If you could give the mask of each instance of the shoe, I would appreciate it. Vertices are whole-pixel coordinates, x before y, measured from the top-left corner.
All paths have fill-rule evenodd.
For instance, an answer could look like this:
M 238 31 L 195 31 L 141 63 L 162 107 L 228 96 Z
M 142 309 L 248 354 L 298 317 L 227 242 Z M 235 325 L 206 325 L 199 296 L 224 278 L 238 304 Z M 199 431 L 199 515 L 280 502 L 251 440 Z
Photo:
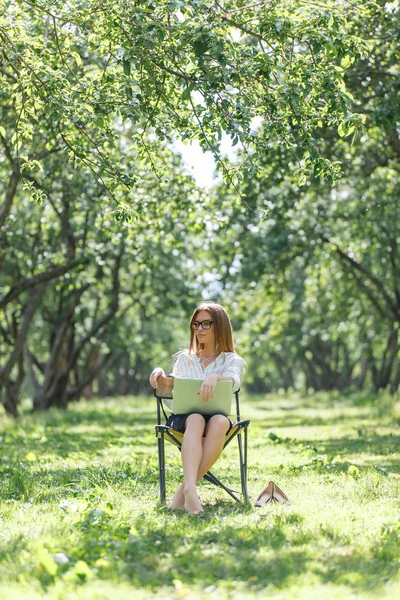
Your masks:
M 271 502 L 277 502 L 285 504 L 291 504 L 287 497 L 281 489 L 271 480 L 268 485 L 261 493 L 257 499 L 254 505 L 256 507 L 260 507 L 265 505 Z
M 282 490 L 275 484 L 274 485 L 274 499 L 280 503 L 287 504 L 291 504 L 289 500 Z

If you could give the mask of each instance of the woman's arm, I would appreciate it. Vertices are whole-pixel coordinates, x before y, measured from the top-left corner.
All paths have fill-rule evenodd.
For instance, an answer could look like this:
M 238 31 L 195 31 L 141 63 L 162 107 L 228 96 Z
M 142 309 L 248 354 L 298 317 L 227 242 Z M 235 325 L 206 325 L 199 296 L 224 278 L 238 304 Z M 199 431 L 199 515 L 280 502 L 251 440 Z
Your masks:
M 244 361 L 239 355 L 234 355 L 232 359 L 229 362 L 223 375 L 212 374 L 207 377 L 200 389 L 199 394 L 203 402 L 208 402 L 213 397 L 217 382 L 223 380 L 227 380 L 232 381 L 233 391 L 237 391 L 240 387 L 240 381 L 241 373 L 244 365 Z
M 237 355 L 233 355 L 228 364 L 226 370 L 225 368 L 223 377 L 232 379 L 233 383 L 233 392 L 237 391 L 240 387 L 240 383 L 242 371 L 244 366 L 244 361 L 241 357 Z
M 164 371 L 161 367 L 156 367 L 152 372 L 150 375 L 149 380 L 153 388 L 157 389 L 158 385 L 157 380 L 160 376 L 162 379 L 166 379 L 166 375 Z
M 234 384 L 233 378 L 229 376 L 223 376 L 215 374 L 211 374 L 204 380 L 202 384 L 198 393 L 203 402 L 207 402 L 212 399 L 214 395 L 215 389 L 217 383 L 222 380 L 226 380 L 230 381 Z
M 233 377 L 224 375 L 225 376 L 217 376 L 219 377 L 218 381 L 221 381 L 228 380 L 232 382 L 232 384 L 233 386 L 235 382 Z

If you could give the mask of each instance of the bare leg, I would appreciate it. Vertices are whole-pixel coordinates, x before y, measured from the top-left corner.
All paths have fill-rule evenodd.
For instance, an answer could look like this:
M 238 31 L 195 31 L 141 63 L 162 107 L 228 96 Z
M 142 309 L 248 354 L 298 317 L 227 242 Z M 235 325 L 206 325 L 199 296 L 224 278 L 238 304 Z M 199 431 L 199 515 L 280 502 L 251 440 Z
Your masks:
M 185 426 L 185 431 L 182 443 L 181 453 L 184 476 L 184 483 L 179 487 L 170 504 L 170 509 L 189 509 L 186 505 L 185 493 L 189 494 L 188 499 L 190 508 L 189 512 L 201 512 L 202 508 L 197 495 L 196 486 L 198 468 L 202 458 L 202 439 L 204 432 L 205 424 L 205 420 L 203 416 L 199 414 L 192 414 L 186 419 Z M 196 493 L 194 498 L 193 489 Z
M 203 442 L 203 448 L 202 457 L 197 476 L 197 480 L 199 481 L 218 459 L 223 449 L 227 432 L 229 428 L 229 420 L 223 415 L 214 415 L 207 424 L 205 432 L 205 438 Z
M 202 453 L 201 444 L 205 426 L 205 419 L 199 414 L 193 414 L 188 417 L 185 422 L 185 431 L 181 448 L 182 464 L 186 463 L 186 472 L 188 475 L 190 485 L 193 479 L 192 468 L 191 463 L 194 458 L 194 470 L 197 475 L 198 464 L 201 460 Z M 184 481 L 179 487 L 172 499 L 169 508 L 174 509 L 185 509 L 185 485 L 186 481 L 185 472 L 185 465 L 184 468 Z M 192 440 L 194 440 L 194 446 L 192 449 Z
M 201 451 L 201 459 L 198 465 L 197 473 L 194 480 L 194 468 L 199 456 L 198 449 L 198 441 L 200 432 L 200 442 L 204 429 L 204 419 L 199 415 L 191 415 L 191 417 L 200 417 L 200 419 L 191 419 L 190 424 L 190 429 L 193 433 L 185 438 L 187 442 L 186 446 L 192 446 L 193 435 L 197 441 L 193 454 L 185 449 L 182 443 L 182 463 L 187 458 L 188 465 L 186 471 L 189 477 L 185 476 L 185 467 L 184 470 L 184 483 L 179 487 L 170 504 L 170 508 L 175 509 L 185 509 L 193 513 L 201 512 L 202 508 L 195 487 L 195 483 L 201 479 L 205 473 L 209 470 L 219 457 L 222 451 L 225 440 L 226 433 L 229 427 L 229 420 L 222 415 L 216 415 L 211 418 L 206 427 L 205 432 L 206 436 L 202 444 Z M 185 435 L 188 429 L 188 419 L 186 422 L 186 428 Z M 194 456 L 194 464 L 192 461 Z
M 169 508 L 175 510 L 184 510 L 184 500 L 185 502 L 184 493 L 184 483 L 182 483 L 173 497 L 169 505 Z
M 182 460 L 184 479 L 184 496 L 185 500 L 184 505 L 186 511 L 190 513 L 196 514 L 203 511 L 197 492 L 196 486 L 197 480 L 197 475 L 202 458 L 203 449 L 202 446 L 202 437 L 204 432 L 205 420 L 203 416 L 199 414 L 192 414 L 187 419 L 185 424 L 186 428 L 182 444 Z

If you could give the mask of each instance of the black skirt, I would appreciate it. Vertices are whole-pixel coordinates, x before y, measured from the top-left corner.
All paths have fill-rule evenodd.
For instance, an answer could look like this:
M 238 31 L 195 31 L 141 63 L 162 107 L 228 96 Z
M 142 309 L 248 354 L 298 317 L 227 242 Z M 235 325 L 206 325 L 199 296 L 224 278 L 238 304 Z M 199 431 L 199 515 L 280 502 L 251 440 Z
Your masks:
M 190 414 L 201 414 L 199 413 L 192 413 L 176 414 L 172 413 L 168 418 L 165 424 L 167 426 L 178 432 L 183 433 L 185 432 L 185 426 L 186 420 Z M 201 415 L 205 418 L 205 422 L 207 425 L 208 421 L 215 415 Z M 230 419 L 226 417 L 229 422 L 229 427 L 226 433 L 227 435 L 232 427 L 232 423 Z M 220 412 L 215 414 L 221 414 Z

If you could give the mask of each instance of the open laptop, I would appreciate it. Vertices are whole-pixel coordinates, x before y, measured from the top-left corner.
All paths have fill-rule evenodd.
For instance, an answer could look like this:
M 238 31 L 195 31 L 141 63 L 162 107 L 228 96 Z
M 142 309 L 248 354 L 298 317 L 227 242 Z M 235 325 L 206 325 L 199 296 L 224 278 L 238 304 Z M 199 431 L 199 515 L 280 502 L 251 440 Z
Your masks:
M 207 402 L 203 402 L 198 394 L 203 381 L 199 379 L 178 378 L 174 378 L 172 409 L 174 413 L 187 413 L 198 412 L 206 415 L 219 414 L 223 414 L 227 416 L 231 414 L 232 388 L 232 382 L 228 380 L 224 381 L 219 381 L 216 386 L 213 398 Z

